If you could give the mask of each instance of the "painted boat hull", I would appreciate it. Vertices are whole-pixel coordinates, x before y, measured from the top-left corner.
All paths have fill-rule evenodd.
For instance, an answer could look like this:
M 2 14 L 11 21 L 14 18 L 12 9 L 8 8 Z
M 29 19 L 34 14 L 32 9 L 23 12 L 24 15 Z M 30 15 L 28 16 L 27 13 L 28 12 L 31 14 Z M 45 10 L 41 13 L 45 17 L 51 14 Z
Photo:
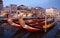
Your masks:
M 42 27 L 47 29 L 55 25 L 57 23 L 55 22 L 52 23 L 45 26 L 45 25 Z
M 28 31 L 31 32 L 36 32 L 41 31 L 41 29 L 35 28 L 33 30 L 33 27 L 30 28 L 29 26 L 28 28 L 24 28 Z M 47 25 L 47 26 L 46 28 L 44 24 L 43 29 L 46 29 L 44 28 L 48 29 L 53 26 L 54 26 L 56 22 L 54 22 L 52 23 Z
M 8 17 L 7 22 L 14 27 L 19 29 L 23 27 L 22 26 L 13 22 L 13 21 L 10 17 L 9 19 Z
M 34 24 L 37 26 L 42 26 L 43 29 L 46 29 L 44 28 L 48 29 L 56 24 L 56 22 L 51 20 L 46 22 L 47 24 L 45 27 L 45 22 L 41 22 L 37 21 L 38 22 Z M 28 26 L 24 29 L 26 29 L 30 32 L 36 32 L 42 30 L 40 29 Z M 32 24 L 33 26 L 33 23 L 29 23 Z M 33 28 L 34 28 L 34 29 L 33 30 Z
M 22 20 L 25 24 L 25 21 L 22 19 L 18 19 L 19 23 L 19 24 L 14 23 L 12 19 L 11 18 L 7 18 L 9 19 L 7 20 L 9 24 L 13 25 L 12 26 L 17 28 L 20 29 L 23 27 L 25 29 L 30 32 L 37 32 L 41 30 L 41 28 L 35 28 L 28 25 L 23 25 L 25 26 L 20 25 Z M 45 27 L 45 22 L 37 21 L 37 24 L 36 22 L 32 23 L 29 24 L 34 24 L 34 26 L 41 26 L 41 24 L 43 29 L 47 28 L 47 29 L 53 26 L 56 22 L 51 23 L 47 21 L 46 23 L 49 25 L 46 25 Z M 20 20 L 20 21 L 19 22 L 19 20 Z M 49 24 L 49 23 L 50 23 L 51 24 Z M 47 26 L 47 27 L 46 28 L 46 26 Z

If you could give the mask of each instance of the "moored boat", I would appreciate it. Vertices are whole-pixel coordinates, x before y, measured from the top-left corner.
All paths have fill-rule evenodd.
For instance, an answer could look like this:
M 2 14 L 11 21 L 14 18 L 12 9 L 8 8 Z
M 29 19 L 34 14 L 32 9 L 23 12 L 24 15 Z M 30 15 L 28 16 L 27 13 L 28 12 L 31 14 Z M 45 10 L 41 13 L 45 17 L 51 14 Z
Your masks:
M 33 21 L 25 25 L 22 25 L 23 28 L 31 32 L 34 32 L 39 31 L 45 29 L 47 29 L 53 26 L 56 22 L 55 23 L 54 19 L 50 19 L 46 21 L 47 26 L 46 24 L 45 26 L 45 21 L 39 21 L 33 22 Z
M 27 23 L 22 19 L 24 18 L 18 18 L 18 20 L 19 24 L 13 22 L 12 18 L 8 18 L 7 22 L 8 20 L 8 23 L 17 28 L 22 28 L 22 27 L 28 31 L 31 32 L 37 32 L 42 30 L 47 29 L 53 26 L 56 22 L 55 23 L 54 19 L 50 19 L 46 21 L 46 26 L 45 24 L 45 20 L 39 19 L 41 20 L 31 20 L 27 21 Z
M 19 24 L 15 23 L 14 23 L 12 18 L 8 18 L 7 20 L 9 24 L 13 26 L 14 27 L 18 28 L 19 29 L 23 27 Z
M 49 24 L 43 25 L 44 30 L 45 28 L 48 29 L 51 27 L 53 27 L 56 23 L 57 22 L 53 19 L 52 18 L 49 22 L 48 20 Z

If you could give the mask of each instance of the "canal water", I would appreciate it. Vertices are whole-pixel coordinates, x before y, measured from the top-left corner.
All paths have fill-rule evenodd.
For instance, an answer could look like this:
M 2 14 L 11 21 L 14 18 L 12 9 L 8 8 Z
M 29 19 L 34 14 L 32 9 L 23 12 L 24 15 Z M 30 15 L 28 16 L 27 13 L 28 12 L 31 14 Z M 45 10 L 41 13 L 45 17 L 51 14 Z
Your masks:
M 41 38 L 55 38 L 57 31 L 58 33 L 58 29 L 60 26 L 60 22 L 58 22 L 57 25 L 46 34 Z
M 9 24 L 7 23 L 3 23 L 3 21 L 0 21 L 0 38 L 10 38 L 15 34 L 18 29 L 16 28 L 15 28 Z
M 60 27 L 60 22 L 57 23 L 56 26 L 53 27 L 49 32 L 46 33 L 42 36 L 42 38 L 55 38 L 56 33 L 57 33 L 58 29 Z M 13 32 L 11 31 L 4 30 L 4 34 L 2 36 L 0 36 L 1 38 L 11 38 L 18 30 L 15 31 Z M 28 38 L 28 36 L 30 36 L 30 34 L 31 34 L 31 36 L 33 36 L 34 34 L 31 33 L 29 32 L 23 35 L 21 38 Z M 34 36 L 35 38 L 36 36 Z M 43 33 L 42 33 L 43 34 Z M 36 34 L 35 35 L 36 35 Z M 40 36 L 40 35 L 39 35 Z M 32 38 L 32 37 L 31 38 Z

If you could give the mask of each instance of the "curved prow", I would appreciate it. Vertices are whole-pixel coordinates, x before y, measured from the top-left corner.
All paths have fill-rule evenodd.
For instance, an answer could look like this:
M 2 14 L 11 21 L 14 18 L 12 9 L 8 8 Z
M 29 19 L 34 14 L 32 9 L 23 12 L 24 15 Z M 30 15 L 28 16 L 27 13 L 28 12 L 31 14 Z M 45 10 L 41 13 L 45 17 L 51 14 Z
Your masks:
M 21 16 L 18 20 L 19 20 L 19 23 L 22 27 L 30 32 L 40 31 L 39 30 L 41 29 L 31 27 L 25 24 L 25 22 Z
M 9 24 L 13 26 L 14 27 L 19 28 L 23 27 L 22 26 L 13 22 L 12 18 L 9 17 L 7 20 Z

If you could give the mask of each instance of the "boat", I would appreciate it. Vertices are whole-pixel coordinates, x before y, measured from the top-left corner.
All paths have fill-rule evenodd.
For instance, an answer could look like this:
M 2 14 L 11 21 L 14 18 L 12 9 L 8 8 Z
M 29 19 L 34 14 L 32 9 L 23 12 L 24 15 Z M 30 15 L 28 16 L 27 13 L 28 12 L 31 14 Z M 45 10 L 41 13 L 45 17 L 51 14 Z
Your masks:
M 15 23 L 14 23 L 12 18 L 9 17 L 7 20 L 8 23 L 14 27 L 19 29 L 23 27 L 19 24 Z M 14 19 L 14 21 L 15 21 L 15 20 Z
M 18 18 L 18 20 L 19 24 L 15 23 L 14 23 L 12 18 L 8 18 L 8 20 L 7 20 L 9 24 L 10 24 L 15 27 L 19 29 L 19 28 L 23 28 L 30 32 L 37 32 L 43 30 L 45 30 L 53 26 L 56 22 L 55 23 L 54 19 L 50 19 L 46 20 L 46 21 L 42 19 L 37 20 L 33 19 L 35 20 L 25 20 L 22 18 Z
M 46 33 L 49 29 L 57 24 L 57 21 L 53 20 L 55 19 L 51 19 L 47 21 L 50 23 L 47 24 L 46 22 L 44 26 L 43 24 L 43 28 Z
M 50 19 L 46 21 L 46 25 L 45 26 L 45 21 L 35 21 L 37 22 L 33 21 L 29 23 L 25 23 L 23 26 L 22 24 L 22 27 L 30 32 L 35 32 L 45 29 L 47 29 L 53 26 L 56 22 L 55 23 L 54 19 Z M 19 22 L 20 24 L 22 23 L 20 22 Z M 21 20 L 22 20 L 22 19 L 21 18 Z

